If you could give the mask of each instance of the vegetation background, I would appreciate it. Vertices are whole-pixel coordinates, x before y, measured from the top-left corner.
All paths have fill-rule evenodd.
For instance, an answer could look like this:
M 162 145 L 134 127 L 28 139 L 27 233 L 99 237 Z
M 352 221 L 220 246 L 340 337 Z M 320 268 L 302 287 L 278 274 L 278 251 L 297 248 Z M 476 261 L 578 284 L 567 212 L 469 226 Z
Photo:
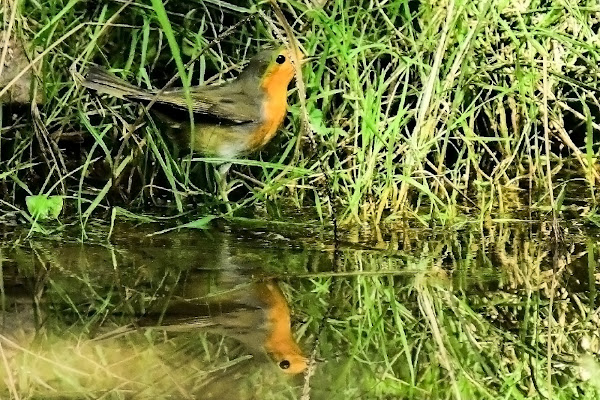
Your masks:
M 304 113 L 296 89 L 290 100 L 290 112 L 282 131 L 264 151 L 245 160 L 233 160 L 233 208 L 275 219 L 296 208 L 327 223 L 333 208 L 338 220 L 347 223 L 390 223 L 413 219 L 422 223 L 457 221 L 465 214 L 507 216 L 525 206 L 541 215 L 571 210 L 584 217 L 595 217 L 595 185 L 599 176 L 597 165 L 599 46 L 600 9 L 596 1 L 376 1 L 293 1 L 278 3 L 295 37 L 288 37 L 270 3 L 208 1 L 168 2 L 107 1 L 3 1 L 3 30 L 22 42 L 32 63 L 34 82 L 31 96 L 43 97 L 43 104 L 28 106 L 3 105 L 0 136 L 2 208 L 6 215 L 23 214 L 25 196 L 39 194 L 65 196 L 65 216 L 105 217 L 116 205 L 135 213 L 151 211 L 171 215 L 193 210 L 194 215 L 219 215 L 222 211 L 210 170 L 217 161 L 197 154 L 177 154 L 140 106 L 92 93 L 77 83 L 90 65 L 97 63 L 133 83 L 148 87 L 160 87 L 179 73 L 191 86 L 233 77 L 258 48 L 280 41 L 296 40 L 312 59 L 301 72 L 306 90 Z
M 334 221 L 348 228 L 350 245 L 340 250 L 313 231 L 304 231 L 290 243 L 274 235 L 250 239 L 252 246 L 241 249 L 288 280 L 283 285 L 287 298 L 294 298 L 294 330 L 303 343 L 312 343 L 326 361 L 313 378 L 313 398 L 393 398 L 597 398 L 600 378 L 597 291 L 597 232 L 585 224 L 600 224 L 596 206 L 598 177 L 600 6 L 596 0 L 493 0 L 473 1 L 343 0 L 259 2 L 209 0 L 167 1 L 0 0 L 3 32 L 0 36 L 0 82 L 6 86 L 8 40 L 22 44 L 30 72 L 32 105 L 0 104 L 0 222 L 10 226 L 44 217 L 83 226 L 90 235 L 109 218 L 148 221 L 174 217 L 192 227 L 203 227 L 214 217 L 244 217 L 289 223 L 319 220 L 327 227 Z M 131 308 L 180 281 L 177 267 L 195 269 L 199 245 L 194 235 L 187 246 L 154 242 L 154 235 L 143 246 L 127 234 L 107 244 L 105 234 L 98 240 L 103 257 L 77 246 L 65 261 L 54 255 L 55 241 L 32 245 L 5 260 L 1 254 L 3 291 L 10 279 L 20 289 L 25 278 L 50 300 L 53 329 L 71 342 L 37 352 L 24 351 L 18 367 L 44 365 L 43 374 L 14 376 L 4 360 L 3 381 L 12 397 L 35 398 L 49 393 L 122 396 L 147 385 L 148 396 L 180 390 L 178 378 L 156 386 L 154 376 L 166 376 L 151 343 L 167 347 L 174 343 L 148 336 L 139 348 L 124 344 L 153 367 L 148 375 L 122 378 L 110 373 L 123 360 L 106 356 L 97 362 L 111 378 L 92 388 L 88 379 L 97 365 L 81 363 L 102 352 L 85 336 L 102 322 L 124 322 L 110 313 Z M 292 88 L 289 115 L 279 135 L 261 153 L 232 162 L 230 212 L 218 196 L 213 176 L 214 165 L 224 161 L 175 150 L 143 107 L 88 91 L 79 84 L 90 65 L 99 65 L 133 83 L 146 87 L 161 87 L 175 77 L 175 85 L 196 85 L 233 78 L 258 48 L 280 41 L 297 41 L 311 60 L 302 71 L 303 86 Z M 204 390 L 207 366 L 227 368 L 232 348 L 204 340 L 202 355 L 223 351 L 196 369 L 185 381 Z M 468 226 L 463 230 L 390 230 L 385 240 L 364 244 L 356 227 L 367 224 L 395 228 L 403 222 L 420 226 Z M 562 247 L 552 241 L 550 223 L 562 219 L 571 224 Z M 199 335 L 181 339 L 176 350 L 198 350 Z M 278 246 L 295 251 L 304 245 L 319 251 L 264 255 Z M 264 398 L 298 394 L 287 382 L 277 382 L 291 392 L 273 391 Z M 164 269 L 153 267 L 150 254 L 166 258 Z M 61 359 L 65 349 L 85 349 L 70 360 Z M 248 381 L 248 393 L 270 386 Z M 73 379 L 73 368 L 83 368 L 82 379 Z M 495 223 L 527 219 L 515 227 Z M 278 6 L 292 33 L 285 32 Z M 0 99 L 11 89 L 3 86 Z

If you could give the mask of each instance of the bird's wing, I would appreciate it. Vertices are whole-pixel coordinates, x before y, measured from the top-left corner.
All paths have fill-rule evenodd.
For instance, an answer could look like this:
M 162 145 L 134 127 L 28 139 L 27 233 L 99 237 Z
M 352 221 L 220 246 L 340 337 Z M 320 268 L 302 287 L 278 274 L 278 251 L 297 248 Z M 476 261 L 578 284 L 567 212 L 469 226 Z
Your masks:
M 261 119 L 260 99 L 255 96 L 250 96 L 244 91 L 238 88 L 236 85 L 211 86 L 190 89 L 190 93 L 192 100 L 192 109 L 195 114 L 201 114 L 211 117 L 223 120 L 227 120 L 238 123 L 257 122 Z M 178 88 L 166 91 L 158 95 L 157 101 L 165 106 L 169 106 L 186 112 L 189 107 L 183 89 Z
M 257 95 L 250 95 L 239 81 L 235 80 L 221 85 L 194 87 L 190 89 L 193 113 L 203 115 L 209 118 L 239 123 L 258 122 L 261 118 L 261 102 Z M 126 98 L 141 101 L 145 103 L 155 101 L 165 115 L 179 115 L 185 119 L 189 108 L 183 88 L 168 89 L 162 92 L 158 90 L 150 91 L 137 87 L 97 67 L 92 67 L 89 71 L 83 85 L 89 88 L 121 98 Z

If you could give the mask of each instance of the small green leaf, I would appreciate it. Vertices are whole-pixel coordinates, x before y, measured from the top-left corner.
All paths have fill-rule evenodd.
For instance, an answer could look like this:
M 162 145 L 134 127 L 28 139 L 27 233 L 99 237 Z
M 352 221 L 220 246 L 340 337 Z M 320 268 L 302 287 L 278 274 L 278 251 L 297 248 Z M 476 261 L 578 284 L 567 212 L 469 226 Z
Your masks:
M 210 226 L 210 222 L 217 217 L 213 215 L 209 215 L 204 217 L 203 217 L 194 221 L 189 222 L 182 225 L 178 226 L 178 228 L 185 228 L 204 229 L 208 229 Z
M 26 196 L 26 202 L 27 208 L 32 217 L 39 220 L 54 219 L 58 218 L 63 208 L 63 196 L 34 195 L 32 196 Z
M 152 236 L 164 234 L 180 228 L 204 229 L 210 228 L 210 222 L 218 217 L 215 215 L 208 215 L 199 219 L 184 224 L 169 228 L 149 234 L 147 236 Z
M 560 212 L 562 208 L 563 203 L 565 198 L 566 192 L 566 185 L 563 185 L 559 194 L 555 202 L 555 208 L 556 212 Z

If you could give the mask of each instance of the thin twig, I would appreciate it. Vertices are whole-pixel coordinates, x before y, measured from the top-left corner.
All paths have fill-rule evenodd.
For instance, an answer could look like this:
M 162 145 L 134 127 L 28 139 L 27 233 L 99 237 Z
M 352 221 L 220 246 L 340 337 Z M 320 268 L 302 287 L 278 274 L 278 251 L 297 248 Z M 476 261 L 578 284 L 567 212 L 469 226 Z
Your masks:
M 0 75 L 1 77 L 4 67 L 6 58 L 8 51 L 11 34 L 14 23 L 17 8 L 18 8 L 16 4 L 12 4 L 7 7 L 11 10 L 10 20 L 9 18 L 9 24 L 7 28 L 4 32 L 4 42 L 2 50 L 2 54 L 0 58 Z M 11 0 L 5 0 L 9 2 Z
M 0 92 L 0 98 L 24 75 L 36 64 L 45 56 L 56 47 L 60 44 L 66 40 L 86 25 L 85 23 L 81 23 L 70 30 L 62 36 L 56 41 L 36 57 L 11 80 Z

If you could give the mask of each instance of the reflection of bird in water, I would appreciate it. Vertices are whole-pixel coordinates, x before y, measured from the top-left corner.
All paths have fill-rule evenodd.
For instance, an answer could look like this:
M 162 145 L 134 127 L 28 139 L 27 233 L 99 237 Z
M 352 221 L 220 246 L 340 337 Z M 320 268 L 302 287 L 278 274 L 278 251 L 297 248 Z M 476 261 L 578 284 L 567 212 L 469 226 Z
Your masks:
M 142 328 L 152 328 L 167 331 L 188 331 L 199 328 L 233 338 L 245 345 L 253 355 L 267 354 L 281 370 L 288 374 L 297 374 L 307 369 L 308 361 L 292 337 L 290 311 L 286 300 L 277 284 L 273 280 L 242 285 L 220 295 L 193 299 L 174 299 L 164 306 L 164 316 L 158 325 L 156 315 L 148 314 L 139 320 L 134 326 Z M 133 325 L 129 325 L 103 335 L 97 339 L 119 336 L 136 329 Z

